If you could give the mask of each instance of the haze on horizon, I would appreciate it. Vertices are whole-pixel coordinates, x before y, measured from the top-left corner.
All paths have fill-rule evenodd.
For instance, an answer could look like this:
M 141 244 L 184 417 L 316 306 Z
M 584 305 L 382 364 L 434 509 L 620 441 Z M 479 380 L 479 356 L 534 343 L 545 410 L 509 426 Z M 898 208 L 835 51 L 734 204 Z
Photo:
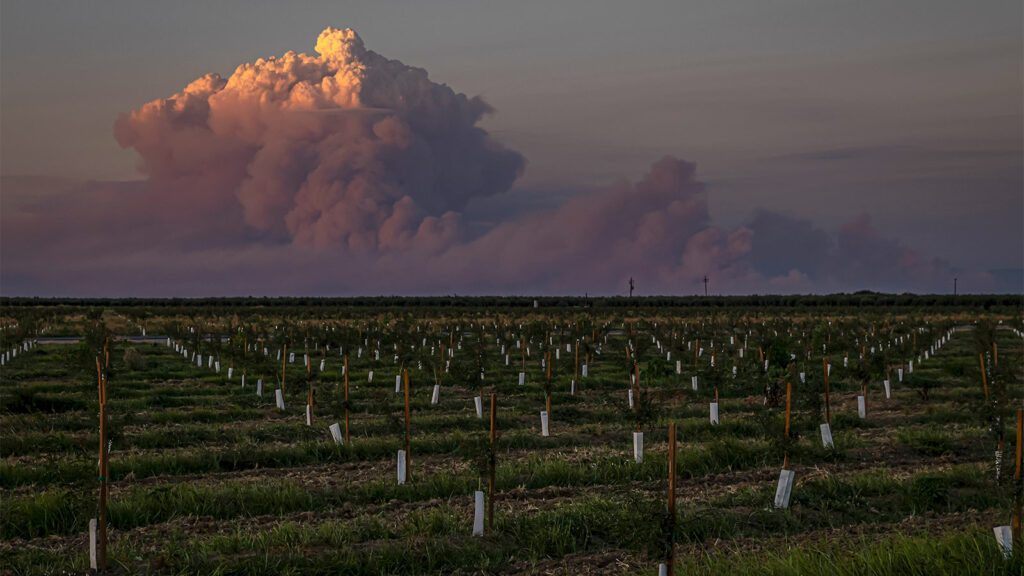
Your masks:
M 707 274 L 714 293 L 950 292 L 956 276 L 961 292 L 1024 292 L 1024 16 L 1020 2 L 801 3 L 649 3 L 640 7 L 590 2 L 487 4 L 448 1 L 433 3 L 192 4 L 4 2 L 0 16 L 0 295 L 126 296 L 464 294 L 621 294 L 632 276 L 643 294 L 700 294 Z

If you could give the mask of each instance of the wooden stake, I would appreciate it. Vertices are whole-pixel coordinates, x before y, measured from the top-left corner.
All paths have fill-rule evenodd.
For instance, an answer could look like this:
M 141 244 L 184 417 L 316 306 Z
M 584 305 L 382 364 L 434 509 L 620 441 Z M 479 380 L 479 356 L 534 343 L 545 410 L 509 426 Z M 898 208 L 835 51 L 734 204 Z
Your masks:
M 285 344 L 283 348 L 282 359 L 282 372 L 281 383 L 280 387 L 282 391 L 282 396 L 284 392 L 285 376 L 287 361 L 287 344 Z
M 404 394 L 405 406 L 404 410 L 405 418 L 405 429 L 404 438 L 406 458 L 407 477 L 411 482 L 410 433 L 410 419 L 409 396 L 409 379 L 408 370 L 404 370 Z
M 577 340 L 574 347 L 575 349 L 575 362 L 574 373 L 574 377 L 578 382 L 579 370 L 579 341 Z
M 1018 409 L 1017 415 L 1016 456 L 1015 478 L 1015 499 L 1013 525 L 1013 536 L 1019 547 L 1023 542 L 1021 531 L 1021 478 L 1022 456 L 1022 440 L 1024 440 L 1024 409 Z
M 826 359 L 823 358 L 823 365 L 825 385 L 825 400 L 826 418 L 826 422 L 830 427 L 830 400 L 829 377 L 828 363 Z
M 99 570 L 105 570 L 107 566 L 107 506 L 108 486 L 107 479 L 109 467 L 107 445 L 108 441 L 107 434 L 106 382 L 101 379 L 100 386 L 100 400 L 99 411 L 100 429 L 99 433 L 100 449 L 99 478 L 100 482 L 98 530 L 98 558 L 97 565 Z
M 348 358 L 347 353 L 344 358 L 344 398 L 346 403 L 345 412 L 345 440 L 346 446 L 349 442 L 349 411 L 348 407 L 349 395 L 349 381 Z
M 791 396 L 791 382 L 787 382 L 786 401 L 785 424 L 785 437 L 787 444 L 784 455 L 784 462 L 783 469 L 788 469 L 789 463 L 789 452 L 788 443 L 790 427 Z
M 1017 433 L 1016 456 L 1016 460 L 1015 479 L 1021 479 L 1022 455 L 1022 423 L 1022 419 L 1024 419 L 1024 409 L 1018 409 L 1017 418 Z
M 676 467 L 676 426 L 675 422 L 670 422 L 669 427 L 668 481 L 668 509 L 669 519 L 668 523 L 669 535 L 669 539 L 667 555 L 667 572 L 669 576 L 674 576 L 674 555 L 676 510 L 675 493 Z
M 549 350 L 546 355 L 547 377 L 547 387 L 549 391 L 551 387 L 552 354 Z M 545 407 L 550 417 L 551 410 L 550 395 L 546 389 L 545 394 Z
M 983 386 L 985 397 L 986 402 L 990 401 L 989 400 L 989 394 L 987 385 L 987 381 L 985 368 L 983 354 L 979 352 L 979 363 L 980 363 Z
M 640 396 L 639 373 L 639 365 L 635 363 L 634 368 L 634 401 L 635 411 L 639 414 L 640 406 Z M 637 431 L 641 431 L 639 429 L 639 424 L 637 424 Z
M 489 462 L 489 482 L 488 486 L 487 525 L 489 531 L 493 531 L 494 498 L 495 482 L 496 437 L 496 396 L 493 392 L 491 395 L 490 414 L 490 440 L 491 448 Z

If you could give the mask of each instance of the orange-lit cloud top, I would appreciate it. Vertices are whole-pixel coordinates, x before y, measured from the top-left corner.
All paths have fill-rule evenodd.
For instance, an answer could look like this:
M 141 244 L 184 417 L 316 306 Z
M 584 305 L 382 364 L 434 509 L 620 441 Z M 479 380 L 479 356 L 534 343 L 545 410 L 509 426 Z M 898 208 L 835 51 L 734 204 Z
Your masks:
M 368 51 L 355 31 L 328 28 L 318 37 L 315 56 L 292 53 L 239 66 L 228 79 L 210 73 L 171 97 L 154 101 L 118 118 L 114 133 L 121 146 L 136 149 L 148 179 L 144 186 L 91 184 L 50 203 L 9 201 L 2 217 L 5 292 L 9 294 L 156 295 L 266 294 L 617 293 L 635 276 L 644 294 L 695 293 L 707 274 L 719 293 L 822 292 L 861 289 L 935 291 L 945 286 L 951 269 L 878 234 L 866 217 L 855 219 L 834 236 L 808 222 L 758 210 L 746 225 L 730 230 L 712 224 L 705 187 L 696 177 L 696 165 L 671 157 L 660 158 L 636 183 L 621 182 L 580 195 L 556 208 L 528 213 L 470 233 L 463 229 L 463 211 L 469 201 L 506 192 L 525 168 L 525 158 L 494 141 L 477 123 L 492 110 L 485 102 L 431 81 L 426 72 Z M 972 280 L 981 291 L 991 279 L 981 273 Z
M 238 67 L 227 80 L 213 73 L 191 83 L 179 94 L 147 104 L 116 121 L 115 136 L 122 147 L 132 147 L 141 155 L 142 167 L 156 184 L 173 183 L 177 194 L 187 196 L 193 208 L 207 207 L 218 210 L 218 219 L 239 215 L 246 226 L 264 238 L 348 251 L 369 252 L 426 244 L 442 247 L 457 238 L 458 212 L 470 198 L 505 192 L 524 168 L 524 158 L 491 140 L 476 124 L 492 109 L 478 97 L 471 98 L 430 80 L 426 72 L 367 50 L 354 30 L 327 28 L 316 41 L 317 56 L 289 52 L 279 58 L 262 59 Z

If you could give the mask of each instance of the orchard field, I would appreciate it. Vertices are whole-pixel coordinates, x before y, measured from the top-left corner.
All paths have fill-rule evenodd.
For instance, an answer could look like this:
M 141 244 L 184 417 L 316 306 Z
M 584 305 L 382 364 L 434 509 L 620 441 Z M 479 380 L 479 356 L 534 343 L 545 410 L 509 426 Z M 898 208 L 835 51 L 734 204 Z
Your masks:
M 3 301 L 0 387 L 0 574 L 89 573 L 91 561 L 109 574 L 654 574 L 671 561 L 676 574 L 1024 574 L 1019 533 L 999 541 L 993 528 L 1013 525 L 1020 509 L 1018 412 L 1023 400 L 1021 298 L 850 298 L 815 299 L 525 299 L 229 301 Z M 670 456 L 674 459 L 674 514 L 669 512 Z

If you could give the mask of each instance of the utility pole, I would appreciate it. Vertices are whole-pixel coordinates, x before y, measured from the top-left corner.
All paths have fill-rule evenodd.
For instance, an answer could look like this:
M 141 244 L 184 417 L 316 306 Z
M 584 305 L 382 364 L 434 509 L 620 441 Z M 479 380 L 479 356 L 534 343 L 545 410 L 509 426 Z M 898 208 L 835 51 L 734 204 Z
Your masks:
M 632 297 L 633 295 L 634 287 L 635 287 L 633 278 L 631 277 L 629 281 L 629 291 L 630 289 L 629 296 Z
M 954 296 L 957 296 L 957 278 L 954 278 Z
M 707 298 L 708 294 L 708 285 L 709 279 L 707 275 L 705 275 L 703 279 L 705 291 L 705 295 Z

